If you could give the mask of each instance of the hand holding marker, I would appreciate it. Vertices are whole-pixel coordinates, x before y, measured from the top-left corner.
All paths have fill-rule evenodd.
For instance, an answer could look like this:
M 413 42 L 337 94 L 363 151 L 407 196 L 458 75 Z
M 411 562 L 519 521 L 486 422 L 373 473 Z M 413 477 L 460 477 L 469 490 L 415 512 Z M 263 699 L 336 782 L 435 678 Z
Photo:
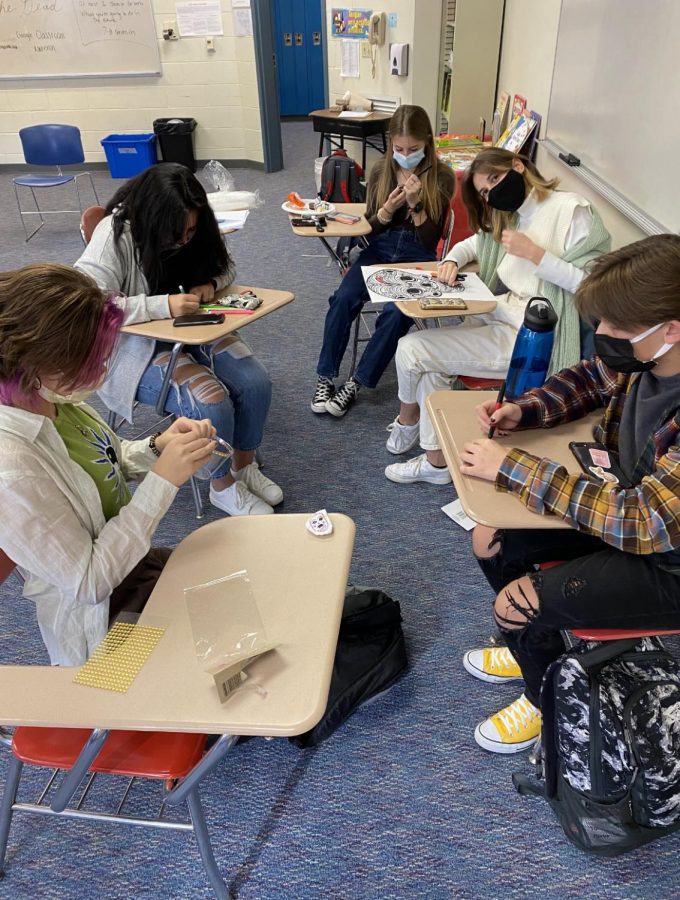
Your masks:
M 498 393 L 496 401 L 495 408 L 493 415 L 500 410 L 503 405 L 506 387 L 506 381 L 503 381 Z M 489 439 L 493 438 L 496 426 L 496 425 L 492 417 L 492 423 L 488 433 L 488 437 Z

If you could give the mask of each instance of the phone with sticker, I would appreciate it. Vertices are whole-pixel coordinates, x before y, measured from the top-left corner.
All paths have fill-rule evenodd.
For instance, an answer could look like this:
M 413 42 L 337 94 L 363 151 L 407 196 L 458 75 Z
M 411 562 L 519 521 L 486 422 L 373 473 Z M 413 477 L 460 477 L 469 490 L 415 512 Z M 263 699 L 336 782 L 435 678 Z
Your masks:
M 595 480 L 616 485 L 627 488 L 632 486 L 630 482 L 621 469 L 618 453 L 609 449 L 599 442 L 570 442 L 569 447 L 584 473 Z

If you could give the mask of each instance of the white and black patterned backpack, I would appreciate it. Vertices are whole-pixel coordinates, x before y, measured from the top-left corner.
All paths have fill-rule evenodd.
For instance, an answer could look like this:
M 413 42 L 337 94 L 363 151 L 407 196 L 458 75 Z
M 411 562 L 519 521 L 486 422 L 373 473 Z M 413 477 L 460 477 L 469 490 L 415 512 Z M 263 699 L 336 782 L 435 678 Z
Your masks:
M 680 663 L 666 651 L 657 637 L 582 645 L 562 656 L 546 672 L 541 693 L 543 764 L 543 781 L 516 774 L 512 777 L 519 794 L 538 794 L 549 801 L 568 838 L 582 850 L 604 856 L 614 856 L 680 829 Z

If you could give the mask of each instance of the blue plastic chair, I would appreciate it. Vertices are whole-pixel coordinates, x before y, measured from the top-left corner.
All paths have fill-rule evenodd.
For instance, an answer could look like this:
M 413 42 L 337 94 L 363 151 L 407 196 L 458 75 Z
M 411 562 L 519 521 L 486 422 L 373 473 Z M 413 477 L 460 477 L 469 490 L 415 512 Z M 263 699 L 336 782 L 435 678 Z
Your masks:
M 62 166 L 82 164 L 85 160 L 80 131 L 76 126 L 55 124 L 43 124 L 24 128 L 19 131 L 20 138 L 26 163 L 30 165 L 54 167 L 56 174 L 23 175 L 13 179 L 15 194 L 18 208 L 26 235 L 26 242 L 34 236 L 45 223 L 43 214 L 54 214 L 72 212 L 78 212 L 82 214 L 83 210 L 78 183 L 79 178 L 85 176 L 89 179 L 93 193 L 98 205 L 99 201 L 90 172 L 63 173 Z M 35 193 L 37 189 L 58 187 L 72 182 L 75 187 L 79 210 L 41 210 Z M 28 187 L 31 193 L 36 210 L 29 211 L 22 209 L 18 187 Z M 40 223 L 30 234 L 27 230 L 25 216 L 38 215 Z

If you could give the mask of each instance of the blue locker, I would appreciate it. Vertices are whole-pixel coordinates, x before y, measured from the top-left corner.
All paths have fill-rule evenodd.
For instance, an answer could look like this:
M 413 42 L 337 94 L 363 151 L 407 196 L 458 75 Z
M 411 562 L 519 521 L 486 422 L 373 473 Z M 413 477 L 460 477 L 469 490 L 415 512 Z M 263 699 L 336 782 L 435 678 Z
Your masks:
M 280 109 L 281 116 L 302 116 L 324 106 L 324 81 L 322 35 L 322 13 L 320 0 L 275 0 L 274 5 Z

